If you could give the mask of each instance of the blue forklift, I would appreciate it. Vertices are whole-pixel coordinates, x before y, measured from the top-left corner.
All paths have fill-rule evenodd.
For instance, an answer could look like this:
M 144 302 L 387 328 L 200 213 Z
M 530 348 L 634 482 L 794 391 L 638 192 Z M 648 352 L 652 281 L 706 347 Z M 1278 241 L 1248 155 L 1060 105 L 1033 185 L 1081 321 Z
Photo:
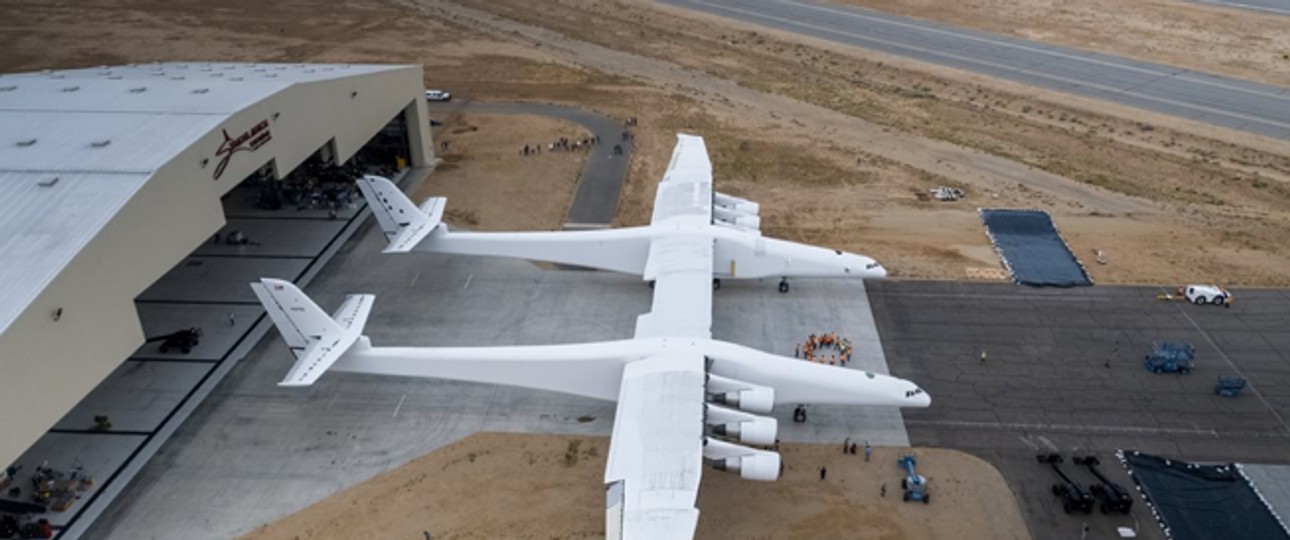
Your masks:
M 912 501 L 916 502 L 920 501 L 926 504 L 930 504 L 930 495 L 927 491 L 927 479 L 916 472 L 916 458 L 912 455 L 904 455 L 898 459 L 898 463 L 905 471 L 906 477 L 901 479 L 901 485 L 903 492 L 902 498 L 906 502 Z
M 1195 356 L 1195 348 L 1191 343 L 1181 342 L 1160 342 L 1153 344 L 1152 350 L 1145 358 L 1144 365 L 1147 370 L 1153 373 L 1173 373 L 1188 374 L 1193 368 Z

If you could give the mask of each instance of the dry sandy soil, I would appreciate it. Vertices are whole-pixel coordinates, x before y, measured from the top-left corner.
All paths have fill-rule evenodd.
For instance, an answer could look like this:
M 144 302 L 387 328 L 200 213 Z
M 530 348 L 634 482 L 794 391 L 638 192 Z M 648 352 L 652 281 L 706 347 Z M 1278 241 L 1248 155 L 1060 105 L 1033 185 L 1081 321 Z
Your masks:
M 516 151 L 526 145 L 544 144 L 566 137 L 572 140 L 589 136 L 588 132 L 576 124 L 547 117 L 520 115 L 463 114 L 455 118 L 437 133 L 437 144 L 448 143 L 447 150 L 439 150 L 437 154 L 443 161 L 411 196 L 417 203 L 431 196 L 447 196 L 449 201 L 445 216 L 454 225 L 479 230 L 530 230 L 559 229 L 564 223 L 573 192 L 586 156 L 583 152 L 557 151 L 525 156 Z M 521 201 L 525 204 L 496 204 L 497 201 Z
M 1089 260 L 1094 247 L 1106 250 L 1112 264 L 1089 268 L 1100 283 L 1165 283 L 1212 279 L 1231 284 L 1288 285 L 1290 253 L 1290 153 L 1283 143 L 873 54 L 636 1 L 552 0 L 541 10 L 519 0 L 399 0 L 327 3 L 226 1 L 216 6 L 192 0 L 97 0 L 68 5 L 0 1 L 0 38 L 9 46 L 0 68 L 7 71 L 177 59 L 422 63 L 431 86 L 446 88 L 462 99 L 527 100 L 577 105 L 617 117 L 638 116 L 637 151 L 619 208 L 618 225 L 643 224 L 678 129 L 703 134 L 712 151 L 719 190 L 762 201 L 766 233 L 874 255 L 899 277 L 964 278 L 967 267 L 998 266 L 975 214 L 977 206 L 1050 209 L 1078 255 Z M 463 181 L 441 191 L 454 197 L 454 223 L 483 230 L 510 227 L 512 214 L 532 228 L 552 228 L 568 202 L 553 194 L 539 211 L 526 199 L 469 194 Z M 472 151 L 499 157 L 486 163 L 449 162 L 449 166 L 479 166 L 469 176 L 496 175 L 494 186 L 523 175 L 531 161 L 501 159 L 516 146 L 498 138 L 498 150 L 472 143 Z M 977 0 L 979 19 L 1043 12 L 1043 2 L 1004 4 Z M 1160 42 L 1184 58 L 1175 24 L 1141 28 L 1134 42 Z M 964 187 L 970 198 L 950 205 L 919 201 L 915 195 L 939 184 Z M 1250 70 L 1277 74 L 1276 57 L 1246 54 Z M 939 7 L 950 2 L 920 2 L 931 13 L 967 11 Z M 1082 0 L 1068 9 L 1093 11 L 1103 4 Z M 1149 15 L 1154 4 L 1137 1 L 1126 5 Z M 1252 22 L 1249 30 L 1277 42 Z M 1205 35 L 1196 33 L 1188 43 L 1204 43 Z M 548 128 L 533 124 L 535 139 Z
M 299 512 L 242 537 L 246 540 L 337 540 L 369 537 L 420 539 L 427 530 L 437 539 L 591 539 L 604 537 L 604 499 L 603 474 L 609 439 L 567 436 L 479 433 L 330 497 Z M 747 482 L 729 474 L 706 470 L 698 503 L 702 515 L 697 537 L 711 540 L 862 538 L 889 540 L 948 538 L 964 540 L 1018 540 L 1030 537 L 1015 500 L 998 471 L 979 459 L 953 450 L 915 448 L 921 474 L 929 478 L 930 505 L 901 502 L 899 456 L 910 448 L 875 448 L 871 462 L 839 452 L 841 447 L 793 444 L 780 448 L 787 467 L 783 477 L 774 483 Z M 827 479 L 820 482 L 817 470 L 827 467 Z M 887 496 L 879 496 L 885 483 Z

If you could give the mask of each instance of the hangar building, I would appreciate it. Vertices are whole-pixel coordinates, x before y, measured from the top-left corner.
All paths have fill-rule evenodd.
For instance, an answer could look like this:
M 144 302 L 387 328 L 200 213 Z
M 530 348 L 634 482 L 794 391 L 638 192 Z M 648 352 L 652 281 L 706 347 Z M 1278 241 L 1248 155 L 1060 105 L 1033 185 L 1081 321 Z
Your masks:
M 281 178 L 310 158 L 345 163 L 378 134 L 396 129 L 405 148 L 396 152 L 399 163 L 422 167 L 433 157 L 421 66 L 357 65 L 162 63 L 0 75 L 0 412 L 0 465 L 11 463 L 145 341 L 134 300 L 146 288 L 214 234 L 226 222 L 220 198 L 253 173 Z

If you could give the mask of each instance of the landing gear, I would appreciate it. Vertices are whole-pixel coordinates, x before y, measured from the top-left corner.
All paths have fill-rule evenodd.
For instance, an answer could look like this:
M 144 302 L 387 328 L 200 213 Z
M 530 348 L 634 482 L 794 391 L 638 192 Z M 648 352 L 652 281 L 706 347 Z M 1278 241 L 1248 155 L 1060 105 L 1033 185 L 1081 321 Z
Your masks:
M 778 286 L 778 291 L 781 293 L 788 293 L 790 289 L 789 283 L 787 278 L 782 278 Z
M 713 290 L 716 291 L 720 289 L 721 287 L 721 280 L 718 278 L 713 278 L 712 285 Z

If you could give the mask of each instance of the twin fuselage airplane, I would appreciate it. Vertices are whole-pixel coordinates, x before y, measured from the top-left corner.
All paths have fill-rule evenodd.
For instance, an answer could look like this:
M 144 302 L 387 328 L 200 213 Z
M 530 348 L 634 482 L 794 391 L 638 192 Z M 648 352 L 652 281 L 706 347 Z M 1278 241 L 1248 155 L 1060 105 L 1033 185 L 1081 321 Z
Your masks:
M 711 338 L 713 284 L 722 278 L 781 277 L 780 292 L 787 292 L 789 276 L 882 278 L 886 271 L 871 258 L 760 236 L 757 204 L 712 192 L 711 166 L 702 137 L 678 135 L 679 140 L 657 194 L 650 226 L 596 231 L 497 233 L 451 232 L 441 221 L 445 200 L 436 197 L 417 207 L 389 180 L 368 175 L 358 182 L 389 241 L 387 252 L 417 251 L 522 258 L 635 274 L 654 284 L 652 309 L 638 318 L 633 339 L 564 345 L 489 347 L 376 347 L 361 333 L 375 297 L 351 294 L 331 318 L 290 282 L 267 278 L 251 285 L 297 359 L 281 386 L 310 386 L 327 370 L 512 385 L 618 401 L 605 477 L 607 488 L 606 537 L 618 539 L 692 539 L 699 515 L 695 503 L 703 463 L 755 480 L 775 480 L 782 469 L 777 452 L 748 446 L 770 446 L 776 441 L 777 419 L 767 416 L 776 404 L 834 404 L 895 407 L 927 407 L 931 398 L 913 382 L 878 373 L 806 362 Z

